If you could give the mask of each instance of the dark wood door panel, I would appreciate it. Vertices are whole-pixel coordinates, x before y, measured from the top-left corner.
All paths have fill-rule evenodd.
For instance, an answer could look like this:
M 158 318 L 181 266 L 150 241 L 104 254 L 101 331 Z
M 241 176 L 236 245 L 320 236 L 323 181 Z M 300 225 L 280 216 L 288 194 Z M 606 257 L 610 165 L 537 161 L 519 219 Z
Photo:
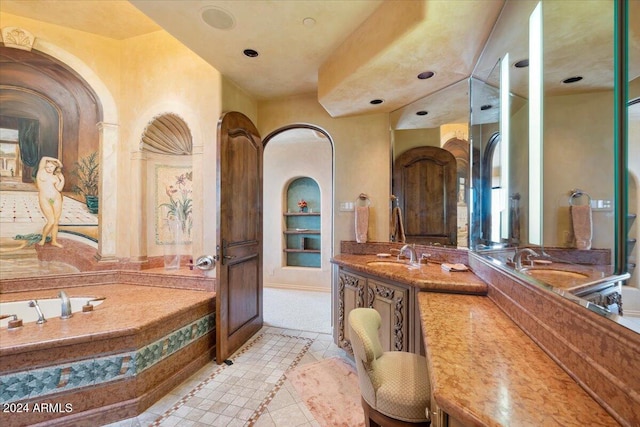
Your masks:
M 393 191 L 398 200 L 403 213 L 407 241 L 424 244 L 432 243 L 451 244 L 456 244 L 457 238 L 457 214 L 456 181 L 457 166 L 455 158 L 451 153 L 438 147 L 419 147 L 407 151 L 398 156 L 394 163 Z
M 216 320 L 216 358 L 218 363 L 222 363 L 262 327 L 262 173 L 263 151 L 261 139 L 253 123 L 243 114 L 236 112 L 228 112 L 221 117 L 218 128 L 218 231 L 219 261 L 217 265 Z
M 243 326 L 260 315 L 259 308 L 259 301 L 257 296 L 258 288 L 258 259 L 255 255 L 250 257 L 241 259 L 235 263 L 229 263 L 229 283 L 233 284 L 233 288 L 229 289 L 228 307 L 229 317 L 229 334 L 233 334 Z

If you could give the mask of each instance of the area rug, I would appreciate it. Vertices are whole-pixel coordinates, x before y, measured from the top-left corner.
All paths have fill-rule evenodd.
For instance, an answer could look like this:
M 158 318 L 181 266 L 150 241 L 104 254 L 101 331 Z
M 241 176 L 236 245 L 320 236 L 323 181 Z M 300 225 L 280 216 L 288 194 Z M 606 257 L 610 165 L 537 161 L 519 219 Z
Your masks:
M 357 427 L 365 425 L 357 374 L 353 367 L 340 358 L 335 357 L 308 364 L 302 365 L 293 369 L 286 374 L 288 379 L 318 423 L 324 427 Z

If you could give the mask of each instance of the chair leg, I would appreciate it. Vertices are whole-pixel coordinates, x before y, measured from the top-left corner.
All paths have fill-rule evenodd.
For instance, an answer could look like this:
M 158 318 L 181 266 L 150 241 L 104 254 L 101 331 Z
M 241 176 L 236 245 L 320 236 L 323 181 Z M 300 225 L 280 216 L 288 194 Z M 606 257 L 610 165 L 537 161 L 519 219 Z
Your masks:
M 361 402 L 365 418 L 365 423 L 366 427 L 429 427 L 431 423 L 427 421 L 415 423 L 411 423 L 391 418 L 381 413 L 374 409 L 361 397 Z
M 382 427 L 377 423 L 371 419 L 371 413 L 372 409 L 370 405 L 366 402 L 364 398 L 361 397 L 361 404 L 363 409 L 365 421 L 365 426 L 368 427 Z

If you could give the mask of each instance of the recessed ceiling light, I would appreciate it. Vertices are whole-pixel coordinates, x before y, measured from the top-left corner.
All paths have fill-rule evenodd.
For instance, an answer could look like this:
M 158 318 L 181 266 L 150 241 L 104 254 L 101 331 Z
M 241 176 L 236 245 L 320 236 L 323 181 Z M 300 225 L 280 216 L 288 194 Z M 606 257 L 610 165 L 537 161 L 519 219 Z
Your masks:
M 428 114 L 428 111 L 422 110 L 416 112 L 416 115 L 420 116 L 424 116 Z
M 434 76 L 435 74 L 434 72 L 430 71 L 426 71 L 419 74 L 418 74 L 417 78 L 420 79 L 428 79 Z
M 577 82 L 582 80 L 584 78 L 580 76 L 575 76 L 566 79 L 561 82 L 567 84 L 568 84 Z
M 529 66 L 529 59 L 522 59 L 524 60 L 517 61 L 514 65 L 514 67 L 519 68 L 525 68 Z
M 310 17 L 307 17 L 303 19 L 303 25 L 307 27 L 312 27 L 316 24 L 316 20 L 314 18 Z
M 382 104 L 385 101 L 381 99 L 373 99 L 375 100 L 371 100 L 370 103 L 374 105 Z
M 214 28 L 221 30 L 229 30 L 235 26 L 235 21 L 232 15 L 228 12 L 222 9 L 215 7 L 210 7 L 202 10 L 201 17 L 206 24 Z
M 250 49 L 245 49 L 243 52 L 245 56 L 253 58 L 258 56 L 259 54 L 256 50 Z

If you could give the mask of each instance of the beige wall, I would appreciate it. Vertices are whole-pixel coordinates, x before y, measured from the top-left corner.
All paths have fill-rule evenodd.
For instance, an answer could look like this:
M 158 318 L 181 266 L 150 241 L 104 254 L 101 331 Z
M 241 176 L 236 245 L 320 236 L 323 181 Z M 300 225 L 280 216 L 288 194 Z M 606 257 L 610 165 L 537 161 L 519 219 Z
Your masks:
M 394 160 L 401 154 L 410 149 L 422 146 L 428 146 L 441 147 L 441 131 L 439 127 L 435 128 L 414 129 L 400 130 L 393 130 L 393 152 Z
M 596 92 L 596 93 L 567 96 L 545 97 L 544 110 L 544 208 L 543 240 L 547 246 L 565 246 L 564 232 L 571 231 L 568 200 L 570 190 L 578 188 L 588 193 L 592 199 L 605 199 L 613 202 L 614 181 L 613 142 L 613 94 L 609 92 Z M 593 248 L 614 248 L 614 227 L 613 209 L 593 211 Z
M 380 114 L 333 119 L 317 101 L 315 94 L 260 102 L 258 110 L 258 128 L 263 136 L 283 126 L 296 123 L 306 123 L 313 124 L 327 131 L 334 143 L 334 255 L 340 252 L 340 240 L 355 240 L 354 212 L 343 212 L 338 209 L 341 202 L 355 202 L 360 193 L 366 193 L 371 201 L 371 207 L 368 237 L 368 241 L 388 241 L 390 201 L 390 147 L 388 114 Z

